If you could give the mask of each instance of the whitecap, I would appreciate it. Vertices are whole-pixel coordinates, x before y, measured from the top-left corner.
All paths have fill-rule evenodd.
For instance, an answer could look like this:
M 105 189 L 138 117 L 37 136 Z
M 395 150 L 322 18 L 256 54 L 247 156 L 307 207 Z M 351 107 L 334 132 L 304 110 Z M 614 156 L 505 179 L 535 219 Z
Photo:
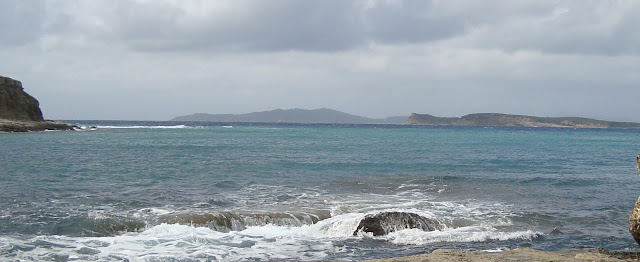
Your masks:
M 495 240 L 499 241 L 516 240 L 532 240 L 544 234 L 530 230 L 510 232 L 502 232 L 493 227 L 475 226 L 464 227 L 451 229 L 446 229 L 442 231 L 432 231 L 428 232 L 417 229 L 409 229 L 393 232 L 386 236 L 384 238 L 395 244 L 410 245 L 421 245 L 446 242 L 482 242 Z
M 138 125 L 130 126 L 119 126 L 108 125 L 104 126 L 95 126 L 99 129 L 179 129 L 192 128 L 192 127 L 184 125 L 180 125 L 162 126 L 163 125 L 149 126 Z

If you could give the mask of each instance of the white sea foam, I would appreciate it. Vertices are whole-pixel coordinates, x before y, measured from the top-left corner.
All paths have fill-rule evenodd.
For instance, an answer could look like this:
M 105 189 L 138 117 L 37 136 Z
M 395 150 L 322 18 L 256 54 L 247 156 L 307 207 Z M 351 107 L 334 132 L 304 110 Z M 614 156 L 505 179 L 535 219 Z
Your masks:
M 15 240 L 4 237 L 0 237 L 0 254 L 4 253 L 8 253 L 9 251 L 12 247 L 12 242 L 16 242 Z
M 498 248 L 482 250 L 483 252 L 492 253 L 496 253 L 503 252 L 511 249 L 504 247 L 498 247 Z
M 232 261 L 261 260 L 317 260 L 325 258 L 329 253 L 339 252 L 343 247 L 333 245 L 334 241 L 350 239 L 354 229 L 365 214 L 349 214 L 326 219 L 316 224 L 297 227 L 291 227 L 268 225 L 248 228 L 242 231 L 234 231 L 227 233 L 218 232 L 205 227 L 196 227 L 174 224 L 163 224 L 151 227 L 141 233 L 131 233 L 110 237 L 85 237 L 43 236 L 27 241 L 21 241 L 17 239 L 1 239 L 3 244 L 0 249 L 8 252 L 13 245 L 37 247 L 30 250 L 20 251 L 16 254 L 17 258 L 28 260 L 33 259 L 38 260 L 59 257 L 67 257 L 82 260 L 99 260 L 126 259 L 130 261 L 185 259 Z
M 56 243 L 47 249 L 39 248 L 20 254 L 20 258 L 31 258 L 40 259 L 53 256 L 77 256 L 81 260 L 96 260 L 119 258 L 131 261 L 141 261 L 171 259 L 195 259 L 229 261 L 297 259 L 304 260 L 324 258 L 333 247 L 331 240 L 320 240 L 309 237 L 306 233 L 313 232 L 309 227 L 289 228 L 272 226 L 256 227 L 238 232 L 222 233 L 203 227 L 194 227 L 183 225 L 171 225 L 163 224 L 148 229 L 140 233 L 133 233 L 112 237 L 90 238 L 72 238 L 56 236 L 46 237 L 40 237 L 39 242 Z
M 441 231 L 433 231 L 427 232 L 417 229 L 408 229 L 390 233 L 389 235 L 385 236 L 386 239 L 395 244 L 414 245 L 422 245 L 441 242 L 481 242 L 493 240 L 504 241 L 518 239 L 525 239 L 530 240 L 543 234 L 540 232 L 535 232 L 531 230 L 511 232 L 502 232 L 493 227 L 479 226 L 470 226 L 452 229 L 448 229 Z
M 370 194 L 328 197 L 318 192 L 310 191 L 303 194 L 288 192 L 286 188 L 254 186 L 246 193 L 255 197 L 276 190 L 281 193 L 291 194 L 298 205 L 302 201 L 313 206 L 318 204 L 331 209 L 331 217 L 321 220 L 314 224 L 292 225 L 269 224 L 257 226 L 247 226 L 238 231 L 222 232 L 205 227 L 174 224 L 149 225 L 143 232 L 131 232 L 116 236 L 94 237 L 43 236 L 22 242 L 17 239 L 7 239 L 8 243 L 35 248 L 9 251 L 10 246 L 0 246 L 0 252 L 13 252 L 19 260 L 52 260 L 52 256 L 73 257 L 78 260 L 103 260 L 126 259 L 134 261 L 193 259 L 198 260 L 239 261 L 256 260 L 319 260 L 353 256 L 357 257 L 362 251 L 358 250 L 360 243 L 372 238 L 398 245 L 421 245 L 439 243 L 526 240 L 538 237 L 541 233 L 530 230 L 510 231 L 512 213 L 510 205 L 472 200 L 448 201 L 437 201 L 427 195 L 416 192 L 405 195 L 382 195 Z M 445 223 L 444 230 L 427 232 L 416 229 L 401 230 L 385 236 L 374 236 L 367 234 L 352 235 L 360 221 L 367 215 L 385 211 L 410 212 Z M 143 220 L 177 212 L 173 206 L 147 208 L 131 211 L 128 215 Z M 91 216 L 99 217 L 104 214 L 99 212 Z M 354 243 L 345 247 L 344 242 Z
M 107 125 L 105 126 L 95 126 L 99 129 L 179 129 L 190 128 L 189 126 L 183 125 L 161 126 L 163 125 L 149 126 L 136 125 L 134 126 L 111 126 Z
M 235 261 L 258 260 L 318 260 L 325 259 L 331 254 L 352 253 L 342 245 L 335 245 L 342 240 L 356 243 L 364 238 L 374 238 L 388 241 L 393 244 L 406 245 L 422 245 L 441 242 L 466 242 L 503 241 L 517 239 L 532 239 L 542 234 L 529 230 L 525 231 L 505 232 L 488 225 L 480 225 L 450 228 L 440 231 L 427 232 L 416 229 L 410 229 L 393 232 L 387 236 L 375 237 L 366 234 L 353 237 L 353 232 L 366 213 L 348 213 L 322 220 L 315 224 L 298 226 L 278 226 L 271 224 L 260 226 L 248 227 L 241 231 L 219 232 L 209 228 L 175 224 L 162 224 L 151 227 L 142 232 L 130 233 L 108 237 L 87 237 L 41 236 L 34 239 L 24 241 L 17 239 L 0 239 L 0 242 L 9 244 L 0 245 L 0 249 L 8 253 L 12 245 L 36 247 L 32 249 L 27 248 L 15 254 L 17 259 L 48 259 L 52 257 L 67 257 L 82 260 L 93 260 L 126 259 L 134 261 L 185 259 Z M 163 213 L 162 209 L 154 212 Z

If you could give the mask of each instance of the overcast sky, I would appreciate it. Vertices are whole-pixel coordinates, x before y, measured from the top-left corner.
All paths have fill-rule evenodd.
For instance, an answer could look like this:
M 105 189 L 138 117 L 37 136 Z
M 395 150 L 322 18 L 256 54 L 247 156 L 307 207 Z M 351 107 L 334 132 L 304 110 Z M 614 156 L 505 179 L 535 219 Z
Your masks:
M 640 121 L 640 1 L 546 1 L 542 0 L 466 1 L 439 0 L 429 1 L 374 0 L 354 1 L 339 0 L 305 1 L 180 0 L 100 1 L 62 0 L 58 1 L 2 0 L 0 4 L 0 74 L 22 81 L 26 91 L 39 100 L 46 119 L 79 119 L 167 120 L 176 116 L 194 113 L 244 113 L 282 108 L 330 108 L 367 117 L 407 116 L 412 112 L 446 116 L 459 116 L 470 113 L 489 112 L 549 116 L 581 116 L 613 120 Z

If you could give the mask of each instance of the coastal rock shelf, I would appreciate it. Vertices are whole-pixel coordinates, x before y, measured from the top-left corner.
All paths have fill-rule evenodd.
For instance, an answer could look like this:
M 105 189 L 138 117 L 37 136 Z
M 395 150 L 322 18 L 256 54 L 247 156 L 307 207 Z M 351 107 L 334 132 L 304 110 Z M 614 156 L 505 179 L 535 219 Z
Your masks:
M 22 132 L 52 130 L 72 130 L 74 127 L 63 123 L 45 120 L 43 116 L 37 100 L 29 94 L 25 92 L 20 81 L 6 77 L 0 76 L 0 132 Z
M 633 209 L 629 219 L 629 223 L 630 225 L 629 230 L 631 234 L 637 243 L 640 245 L 640 197 L 639 197 Z M 640 175 L 640 154 L 636 157 L 637 163 L 637 168 Z

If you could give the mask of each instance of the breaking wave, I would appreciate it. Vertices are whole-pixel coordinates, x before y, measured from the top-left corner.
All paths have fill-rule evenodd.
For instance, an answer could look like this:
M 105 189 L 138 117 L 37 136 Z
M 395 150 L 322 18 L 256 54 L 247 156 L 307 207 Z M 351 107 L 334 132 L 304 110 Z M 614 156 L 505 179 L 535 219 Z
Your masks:
M 493 227 L 472 226 L 470 227 L 464 227 L 440 231 L 432 231 L 428 232 L 416 229 L 410 229 L 394 232 L 384 238 L 395 244 L 412 245 L 421 245 L 445 242 L 474 242 L 497 241 L 504 241 L 520 239 L 521 240 L 532 240 L 543 235 L 541 232 L 536 232 L 531 230 L 511 232 L 502 232 Z
M 330 217 L 330 212 L 318 212 L 317 214 L 307 213 L 245 213 L 223 212 L 215 213 L 189 213 L 169 214 L 158 217 L 156 221 L 163 224 L 176 224 L 198 226 L 204 226 L 220 232 L 241 231 L 250 227 L 270 225 L 289 227 L 294 227 L 314 224 Z
M 95 126 L 92 128 L 103 129 L 175 129 L 194 128 L 186 125 L 176 125 L 162 126 L 164 125 L 148 126 L 137 125 L 131 126 L 114 126 L 106 125 L 104 126 Z M 82 128 L 86 128 L 88 127 L 84 127 Z M 91 128 L 93 127 L 89 127 L 87 128 Z
M 332 216 L 329 212 L 305 213 L 284 212 L 280 213 L 250 213 L 228 212 L 200 213 L 167 213 L 159 211 L 160 215 L 150 218 L 141 217 L 136 220 L 101 218 L 68 225 L 82 227 L 88 232 L 104 232 L 102 236 L 49 235 L 26 239 L 7 237 L 0 238 L 0 253 L 21 259 L 50 260 L 141 260 L 145 261 L 164 260 L 205 260 L 222 261 L 271 260 L 317 260 L 352 256 L 362 258 L 347 243 L 365 243 L 369 241 L 385 241 L 395 245 L 421 246 L 426 244 L 445 243 L 523 240 L 533 240 L 543 234 L 530 230 L 510 232 L 498 230 L 509 220 L 486 221 L 470 225 L 436 217 L 428 217 L 444 226 L 431 232 L 399 225 L 407 221 L 401 219 L 391 221 L 392 226 L 400 229 L 383 236 L 375 236 L 369 233 L 353 234 L 361 220 L 378 212 L 360 213 L 345 213 Z

